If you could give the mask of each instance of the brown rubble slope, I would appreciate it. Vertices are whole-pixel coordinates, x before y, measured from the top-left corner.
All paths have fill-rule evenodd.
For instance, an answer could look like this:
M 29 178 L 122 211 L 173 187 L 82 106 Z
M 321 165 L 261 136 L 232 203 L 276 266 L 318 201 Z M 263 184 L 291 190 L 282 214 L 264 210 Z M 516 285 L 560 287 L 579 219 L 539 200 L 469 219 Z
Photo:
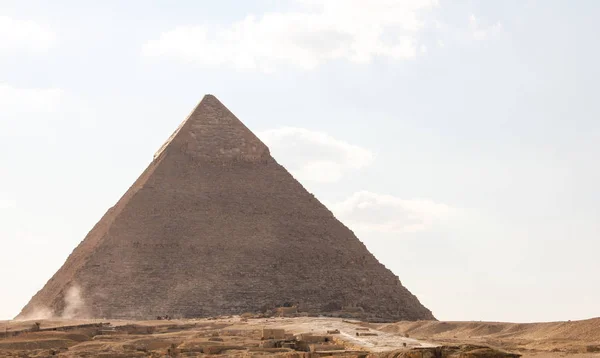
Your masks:
M 402 285 L 397 277 L 380 263 L 351 231 L 271 157 L 268 148 L 213 96 L 207 95 L 158 153 L 152 163 L 114 207 L 110 209 L 69 257 L 63 266 L 23 309 L 19 317 L 35 316 L 35 310 L 50 309 L 56 316 L 146 319 L 162 315 L 177 317 L 201 317 L 259 311 L 287 304 L 299 304 L 299 309 L 310 312 L 332 312 L 346 306 L 361 307 L 365 318 L 388 320 L 434 319 L 431 313 Z

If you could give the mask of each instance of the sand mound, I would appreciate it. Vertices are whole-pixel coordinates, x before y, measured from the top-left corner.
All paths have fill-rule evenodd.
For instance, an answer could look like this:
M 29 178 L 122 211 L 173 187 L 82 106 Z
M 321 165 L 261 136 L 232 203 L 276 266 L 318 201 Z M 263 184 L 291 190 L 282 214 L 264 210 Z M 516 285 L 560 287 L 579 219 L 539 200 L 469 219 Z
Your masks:
M 533 349 L 587 352 L 593 351 L 596 344 L 600 347 L 600 317 L 587 320 L 563 322 L 533 323 L 467 322 L 439 322 L 433 321 L 401 322 L 379 326 L 383 331 L 400 335 L 407 335 L 417 338 L 445 341 L 472 341 L 485 342 L 503 346 L 521 346 Z

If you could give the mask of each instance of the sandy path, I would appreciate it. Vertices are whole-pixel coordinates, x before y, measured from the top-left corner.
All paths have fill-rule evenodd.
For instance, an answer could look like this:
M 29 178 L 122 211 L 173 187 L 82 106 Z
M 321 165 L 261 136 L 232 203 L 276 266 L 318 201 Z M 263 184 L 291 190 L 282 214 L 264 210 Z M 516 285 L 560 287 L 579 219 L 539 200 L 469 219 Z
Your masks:
M 375 352 L 394 350 L 415 347 L 434 347 L 439 345 L 426 341 L 403 337 L 370 328 L 368 332 L 377 334 L 377 336 L 356 336 L 356 332 L 365 332 L 363 331 L 357 331 L 357 328 L 365 328 L 357 322 L 353 323 L 350 321 L 334 318 L 321 317 L 317 318 L 299 317 L 301 318 L 282 318 L 254 319 L 249 322 L 251 326 L 281 328 L 294 334 L 307 333 L 327 335 L 327 331 L 338 329 L 341 333 L 332 335 L 358 348 L 363 348 Z

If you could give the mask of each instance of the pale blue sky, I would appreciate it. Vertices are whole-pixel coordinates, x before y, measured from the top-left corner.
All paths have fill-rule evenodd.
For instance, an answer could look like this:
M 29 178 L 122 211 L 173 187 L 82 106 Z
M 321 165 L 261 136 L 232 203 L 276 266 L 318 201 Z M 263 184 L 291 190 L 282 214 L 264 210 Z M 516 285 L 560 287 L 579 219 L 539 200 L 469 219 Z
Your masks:
M 122 195 L 151 160 L 154 153 L 206 92 L 214 94 L 270 146 L 273 154 L 315 195 L 329 206 L 440 320 L 548 321 L 600 317 L 600 222 L 600 170 L 595 160 L 600 154 L 599 50 L 598 43 L 600 3 L 593 1 L 301 0 L 279 1 L 22 1 L 0 0 L 0 319 L 10 319 L 50 277 L 103 214 Z

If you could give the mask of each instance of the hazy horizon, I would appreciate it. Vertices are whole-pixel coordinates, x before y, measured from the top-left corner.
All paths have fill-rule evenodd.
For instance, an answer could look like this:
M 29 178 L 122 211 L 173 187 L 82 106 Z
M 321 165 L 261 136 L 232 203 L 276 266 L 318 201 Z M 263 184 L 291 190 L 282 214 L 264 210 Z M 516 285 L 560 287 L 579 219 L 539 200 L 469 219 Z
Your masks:
M 53 2 L 0 0 L 0 293 L 0 319 L 12 319 L 57 270 L 102 215 L 124 194 L 162 145 L 206 93 L 213 94 L 270 147 L 272 155 L 363 241 L 368 248 L 440 320 L 459 320 L 524 322 L 577 320 L 600 316 L 600 287 L 598 283 L 600 240 L 600 170 L 594 161 L 600 154 L 600 102 L 595 99 L 600 78 L 598 46 L 594 45 L 600 6 L 596 1 L 532 1 L 340 0 L 232 1 L 128 2 L 108 1 L 93 5 L 71 0 Z

